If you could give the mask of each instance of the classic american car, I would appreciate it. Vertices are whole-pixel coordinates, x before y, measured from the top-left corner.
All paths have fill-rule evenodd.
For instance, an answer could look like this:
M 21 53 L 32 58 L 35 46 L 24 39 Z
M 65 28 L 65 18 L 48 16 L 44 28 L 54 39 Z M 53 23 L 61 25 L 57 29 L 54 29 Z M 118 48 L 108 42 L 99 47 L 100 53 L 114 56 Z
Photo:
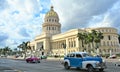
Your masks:
M 27 64 L 28 63 L 40 63 L 40 58 L 33 56 L 26 59 Z
M 92 71 L 99 70 L 100 72 L 104 71 L 105 67 L 106 69 L 106 64 L 104 60 L 100 57 L 95 56 L 97 57 L 92 56 L 85 52 L 75 52 L 67 54 L 64 58 L 64 63 L 63 61 L 64 67 L 65 69 L 69 69 L 71 67 L 75 67 L 81 69 L 85 69 L 89 72 L 94 72 Z

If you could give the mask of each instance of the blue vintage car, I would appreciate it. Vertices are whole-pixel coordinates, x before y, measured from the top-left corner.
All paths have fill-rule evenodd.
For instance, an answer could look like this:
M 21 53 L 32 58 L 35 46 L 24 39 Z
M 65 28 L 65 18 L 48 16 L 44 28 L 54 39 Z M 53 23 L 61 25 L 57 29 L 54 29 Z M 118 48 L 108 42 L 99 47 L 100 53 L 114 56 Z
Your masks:
M 72 52 L 74 53 L 69 53 L 68 55 L 64 57 L 64 65 L 65 69 L 69 69 L 71 67 L 75 67 L 81 69 L 85 69 L 89 72 L 94 72 L 92 71 L 99 70 L 100 72 L 104 71 L 105 67 L 106 69 L 106 64 L 102 58 L 100 57 L 96 57 L 98 56 L 94 57 L 85 52 Z

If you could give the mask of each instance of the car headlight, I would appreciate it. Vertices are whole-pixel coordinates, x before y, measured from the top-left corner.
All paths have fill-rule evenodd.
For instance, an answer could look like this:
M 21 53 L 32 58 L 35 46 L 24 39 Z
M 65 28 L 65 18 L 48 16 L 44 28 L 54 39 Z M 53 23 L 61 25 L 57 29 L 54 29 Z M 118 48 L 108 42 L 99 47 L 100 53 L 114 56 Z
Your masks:
M 105 62 L 104 58 L 103 60 L 102 58 L 102 62 Z
M 96 67 L 100 66 L 100 64 L 101 63 L 97 62 L 95 63 Z

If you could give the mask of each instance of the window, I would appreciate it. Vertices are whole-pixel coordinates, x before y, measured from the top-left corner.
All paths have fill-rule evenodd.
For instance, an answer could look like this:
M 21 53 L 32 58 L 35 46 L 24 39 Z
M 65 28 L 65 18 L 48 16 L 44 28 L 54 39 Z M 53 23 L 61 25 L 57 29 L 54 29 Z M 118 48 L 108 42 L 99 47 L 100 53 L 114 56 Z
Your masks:
M 84 57 L 92 56 L 92 55 L 85 53 L 82 54 L 83 56 Z
M 108 47 L 109 45 L 109 40 L 107 43 Z
M 69 40 L 69 46 L 70 48 L 70 44 L 71 44 Z
M 108 40 L 111 40 L 110 35 L 108 36 Z
M 83 57 L 79 54 L 76 54 L 77 59 L 78 58 L 82 58 Z
M 49 29 L 50 31 L 50 26 Z
M 52 22 L 54 22 L 54 19 L 52 19 Z
M 70 57 L 75 57 L 75 54 L 70 54 Z
M 54 30 L 54 27 L 52 27 L 52 30 Z
M 73 40 L 71 43 L 71 47 L 73 47 Z
M 49 19 L 49 22 L 51 22 L 51 19 Z
M 113 46 L 112 40 L 111 42 L 111 46 Z
M 103 42 L 103 46 L 105 46 L 106 45 L 104 40 Z
M 49 27 L 47 27 L 47 30 L 49 30 Z
M 69 57 L 71 55 L 69 54 L 66 56 Z
M 74 47 L 76 47 L 76 42 L 74 40 Z

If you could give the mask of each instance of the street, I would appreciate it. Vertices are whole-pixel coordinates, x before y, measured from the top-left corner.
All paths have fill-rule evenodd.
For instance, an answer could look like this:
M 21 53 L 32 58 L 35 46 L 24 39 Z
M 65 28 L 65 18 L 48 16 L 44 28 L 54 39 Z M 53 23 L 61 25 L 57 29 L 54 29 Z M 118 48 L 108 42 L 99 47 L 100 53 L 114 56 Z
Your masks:
M 70 70 L 65 70 L 62 64 L 61 65 L 62 60 L 56 59 L 58 60 L 52 59 L 54 60 L 50 59 L 52 60 L 47 59 L 49 60 L 41 60 L 41 63 L 27 63 L 23 60 L 17 60 L 4 58 L 0 58 L 0 72 L 87 72 L 84 70 L 79 70 L 75 68 L 71 68 Z M 120 64 L 118 61 L 114 60 L 113 61 L 111 60 L 107 60 L 107 69 L 104 70 L 104 72 L 119 72 L 120 71 L 120 67 L 118 66 L 116 66 L 114 65 L 119 63 Z

